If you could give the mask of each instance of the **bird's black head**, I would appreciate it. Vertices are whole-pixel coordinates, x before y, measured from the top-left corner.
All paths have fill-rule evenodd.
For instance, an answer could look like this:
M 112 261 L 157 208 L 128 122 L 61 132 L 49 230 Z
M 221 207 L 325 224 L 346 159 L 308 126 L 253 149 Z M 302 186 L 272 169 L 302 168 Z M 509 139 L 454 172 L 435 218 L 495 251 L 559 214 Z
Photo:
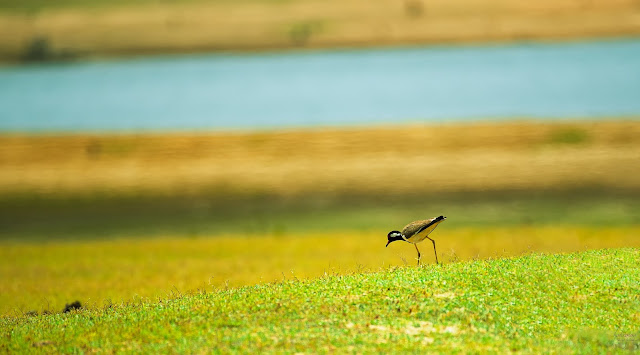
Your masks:
M 388 241 L 386 245 L 387 247 L 392 241 L 404 240 L 404 238 L 402 236 L 401 232 L 397 231 L 392 231 L 388 233 Z

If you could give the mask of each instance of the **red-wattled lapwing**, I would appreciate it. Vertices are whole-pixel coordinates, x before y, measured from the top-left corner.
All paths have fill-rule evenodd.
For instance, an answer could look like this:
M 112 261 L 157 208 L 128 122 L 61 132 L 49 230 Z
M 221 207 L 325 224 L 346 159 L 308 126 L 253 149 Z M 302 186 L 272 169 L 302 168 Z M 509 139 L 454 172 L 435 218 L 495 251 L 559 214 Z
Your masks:
M 437 252 L 436 251 L 435 241 L 427 236 L 437 227 L 437 225 L 447 218 L 443 216 L 439 216 L 431 219 L 416 221 L 410 223 L 403 228 L 402 232 L 398 231 L 392 231 L 388 233 L 388 241 L 386 245 L 387 246 L 392 242 L 402 240 L 413 244 L 415 247 L 418 254 L 418 265 L 420 265 L 421 254 L 417 247 L 417 244 L 425 239 L 431 240 L 433 244 L 436 261 L 436 264 L 438 264 Z

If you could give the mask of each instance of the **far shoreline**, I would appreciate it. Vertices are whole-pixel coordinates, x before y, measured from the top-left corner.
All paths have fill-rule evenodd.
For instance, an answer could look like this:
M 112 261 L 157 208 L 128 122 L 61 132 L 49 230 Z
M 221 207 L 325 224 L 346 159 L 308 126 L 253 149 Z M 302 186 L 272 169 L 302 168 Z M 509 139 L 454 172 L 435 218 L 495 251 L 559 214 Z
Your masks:
M 203 46 L 198 48 L 176 48 L 168 50 L 164 48 L 158 48 L 104 52 L 99 51 L 83 53 L 76 53 L 72 55 L 54 56 L 43 59 L 26 61 L 19 58 L 7 58 L 0 55 L 0 69 L 5 68 L 56 64 L 63 65 L 78 63 L 102 62 L 109 61 L 157 59 L 176 57 L 218 55 L 238 56 L 290 54 L 339 51 L 382 50 L 388 50 L 412 48 L 472 47 L 509 46 L 528 44 L 554 44 L 558 45 L 602 41 L 600 42 L 630 41 L 640 39 L 640 31 L 636 33 L 626 33 L 594 36 L 582 35 L 568 36 L 556 35 L 526 38 L 509 38 L 429 40 L 414 40 L 387 42 L 353 42 L 321 43 L 304 46 L 257 44 L 246 46 L 212 47 Z
M 249 0 L 241 2 L 216 2 L 192 1 L 176 4 L 166 0 L 142 1 L 125 4 L 97 0 L 90 5 L 81 3 L 57 4 L 28 4 L 0 7 L 0 64 L 12 64 L 146 56 L 174 54 L 278 52 L 296 50 L 341 49 L 382 47 L 506 43 L 602 39 L 640 36 L 639 7 L 632 2 L 613 5 L 606 3 L 564 3 L 541 1 L 531 4 L 509 1 L 500 4 L 478 3 L 467 0 L 454 0 L 440 3 L 417 0 L 371 4 L 354 0 L 338 2 L 329 6 L 323 1 L 309 1 L 265 2 L 261 0 Z

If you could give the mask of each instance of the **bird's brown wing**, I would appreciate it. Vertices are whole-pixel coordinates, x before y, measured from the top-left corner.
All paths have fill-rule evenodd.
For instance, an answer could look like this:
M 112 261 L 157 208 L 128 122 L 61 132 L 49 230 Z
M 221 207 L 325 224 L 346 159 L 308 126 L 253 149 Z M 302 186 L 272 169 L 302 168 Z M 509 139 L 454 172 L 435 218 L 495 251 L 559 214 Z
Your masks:
M 407 238 L 417 233 L 426 226 L 427 226 L 437 218 L 437 217 L 431 219 L 415 221 L 410 223 L 403 228 L 402 233 Z

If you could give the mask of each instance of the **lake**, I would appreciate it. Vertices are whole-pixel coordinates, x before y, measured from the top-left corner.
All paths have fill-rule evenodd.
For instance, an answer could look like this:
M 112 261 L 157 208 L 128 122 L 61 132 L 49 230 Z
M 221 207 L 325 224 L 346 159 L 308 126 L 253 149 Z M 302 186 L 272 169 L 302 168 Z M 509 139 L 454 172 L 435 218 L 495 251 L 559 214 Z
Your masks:
M 0 131 L 136 131 L 268 128 L 407 122 L 446 122 L 476 120 L 581 118 L 596 119 L 640 115 L 640 38 L 597 41 L 415 47 L 374 49 L 329 50 L 252 54 L 220 54 L 158 57 L 10 67 L 0 68 Z

